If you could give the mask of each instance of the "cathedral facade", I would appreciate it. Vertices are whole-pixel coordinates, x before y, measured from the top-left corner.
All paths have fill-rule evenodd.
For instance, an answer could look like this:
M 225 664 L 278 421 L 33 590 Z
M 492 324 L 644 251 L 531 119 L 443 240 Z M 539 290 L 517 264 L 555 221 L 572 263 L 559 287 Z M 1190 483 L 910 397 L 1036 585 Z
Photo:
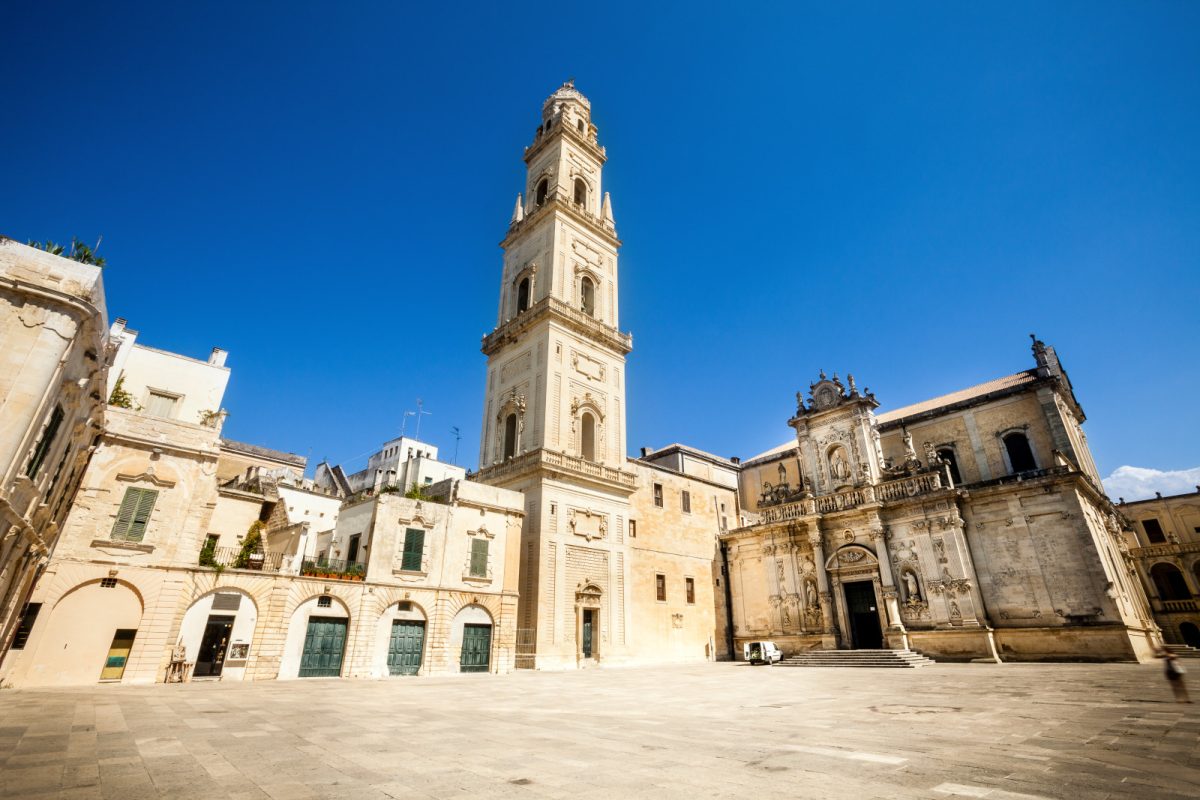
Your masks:
M 741 486 L 749 524 L 722 536 L 729 562 L 736 639 L 776 639 L 786 650 L 912 648 L 939 659 L 1117 660 L 1150 658 L 1159 635 L 1131 565 L 1119 515 L 1104 494 L 1082 430 L 1083 412 L 1053 347 L 1033 339 L 1034 368 L 877 416 L 875 395 L 858 388 L 853 377 L 820 376 L 806 396 L 798 393 L 793 440 L 743 464 Z

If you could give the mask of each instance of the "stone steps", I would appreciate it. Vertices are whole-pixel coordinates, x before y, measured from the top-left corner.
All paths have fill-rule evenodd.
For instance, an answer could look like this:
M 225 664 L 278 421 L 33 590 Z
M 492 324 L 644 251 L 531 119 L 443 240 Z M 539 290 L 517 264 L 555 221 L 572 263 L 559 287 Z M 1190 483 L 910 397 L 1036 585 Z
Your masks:
M 863 667 L 886 668 L 915 668 L 930 665 L 937 662 L 917 652 L 910 650 L 811 650 L 791 656 L 778 662 L 778 666 L 793 667 Z
M 1169 644 L 1165 644 L 1164 648 L 1176 656 L 1182 658 L 1200 658 L 1200 649 L 1195 648 L 1188 645 Z

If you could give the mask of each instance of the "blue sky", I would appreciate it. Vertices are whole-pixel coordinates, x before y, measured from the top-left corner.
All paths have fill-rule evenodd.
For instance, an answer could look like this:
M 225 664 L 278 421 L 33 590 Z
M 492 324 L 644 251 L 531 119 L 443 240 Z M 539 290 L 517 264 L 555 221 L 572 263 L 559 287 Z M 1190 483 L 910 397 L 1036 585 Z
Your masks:
M 126 317 L 147 344 L 203 357 L 214 344 L 230 350 L 227 437 L 347 462 L 399 432 L 403 413 L 424 398 L 423 436 L 453 455 L 452 424 L 463 431 L 459 463 L 476 464 L 485 363 L 478 340 L 494 323 L 503 237 L 542 100 L 569 75 L 588 97 L 610 158 L 605 175 L 621 237 L 622 327 L 635 335 L 627 380 L 630 452 L 679 440 L 720 454 L 747 457 L 787 439 L 794 394 L 821 370 L 854 373 L 889 409 L 1028 367 L 1030 331 L 1057 347 L 1089 417 L 1087 432 L 1102 473 L 1126 464 L 1172 471 L 1200 465 L 1200 374 L 1196 354 L 1200 321 L 1200 5 L 1192 3 L 1007 3 L 675 5 L 238 4 L 21 4 L 8 8 L 0 74 L 7 112 L 0 128 L 0 232 L 18 239 L 103 239 L 110 315 Z

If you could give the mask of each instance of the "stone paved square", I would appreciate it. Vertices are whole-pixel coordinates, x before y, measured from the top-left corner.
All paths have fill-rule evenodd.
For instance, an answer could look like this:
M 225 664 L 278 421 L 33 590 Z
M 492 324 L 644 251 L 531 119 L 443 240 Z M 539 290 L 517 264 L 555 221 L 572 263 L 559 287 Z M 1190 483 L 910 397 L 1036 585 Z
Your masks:
M 919 669 L 794 669 L 723 663 L 696 666 L 357 681 L 321 680 L 9 691 L 0 693 L 0 798 L 282 798 L 527 798 L 698 797 L 907 798 L 1175 798 L 1200 796 L 1200 710 L 1174 703 L 1158 665 L 942 665 Z

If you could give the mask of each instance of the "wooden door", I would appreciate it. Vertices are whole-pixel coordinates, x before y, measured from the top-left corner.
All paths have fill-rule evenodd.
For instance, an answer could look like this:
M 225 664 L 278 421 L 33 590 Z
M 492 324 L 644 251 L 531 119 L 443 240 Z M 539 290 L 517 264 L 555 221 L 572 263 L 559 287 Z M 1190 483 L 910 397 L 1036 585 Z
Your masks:
M 492 626 L 487 624 L 464 624 L 463 641 L 460 662 L 460 672 L 488 672 L 490 663 L 490 643 Z
M 121 679 L 136 635 L 136 629 L 118 629 L 115 633 L 100 675 L 100 681 L 116 681 Z
M 313 616 L 309 618 L 300 668 L 298 673 L 299 677 L 340 677 L 342 660 L 346 637 L 347 623 L 345 619 Z
M 388 653 L 388 669 L 390 675 L 416 675 L 421 667 L 425 629 L 425 621 L 397 620 L 393 622 Z

